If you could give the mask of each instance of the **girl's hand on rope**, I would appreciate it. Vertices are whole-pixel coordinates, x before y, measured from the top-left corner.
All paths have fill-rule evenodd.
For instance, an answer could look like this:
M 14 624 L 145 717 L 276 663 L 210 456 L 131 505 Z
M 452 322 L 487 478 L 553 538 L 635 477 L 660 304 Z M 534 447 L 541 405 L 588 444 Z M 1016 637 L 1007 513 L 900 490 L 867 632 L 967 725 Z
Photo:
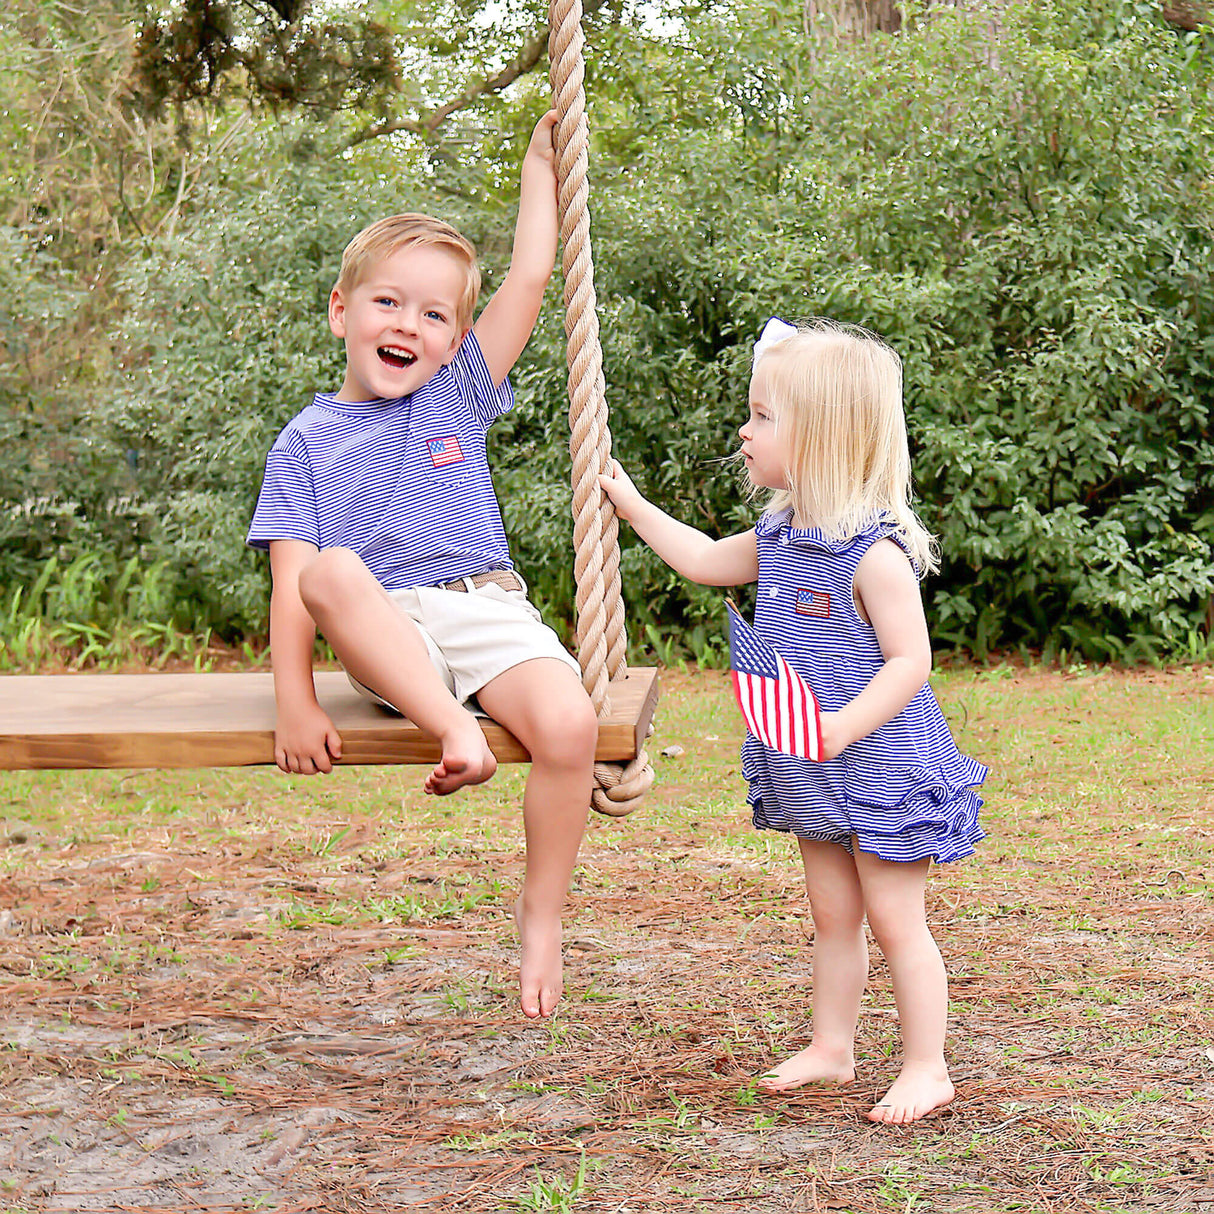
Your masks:
M 598 479 L 601 488 L 611 501 L 618 516 L 630 521 L 638 506 L 646 501 L 617 460 L 611 459 L 608 473 L 600 474 Z

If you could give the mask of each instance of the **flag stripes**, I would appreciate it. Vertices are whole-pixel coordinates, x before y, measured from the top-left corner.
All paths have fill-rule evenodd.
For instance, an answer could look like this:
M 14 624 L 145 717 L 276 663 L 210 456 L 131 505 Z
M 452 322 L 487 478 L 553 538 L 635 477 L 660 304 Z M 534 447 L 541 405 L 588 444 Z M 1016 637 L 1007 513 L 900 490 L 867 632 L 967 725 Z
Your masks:
M 821 760 L 820 710 L 812 690 L 802 677 L 744 621 L 732 604 L 727 601 L 733 687 L 748 730 L 765 745 L 776 751 L 814 760 Z

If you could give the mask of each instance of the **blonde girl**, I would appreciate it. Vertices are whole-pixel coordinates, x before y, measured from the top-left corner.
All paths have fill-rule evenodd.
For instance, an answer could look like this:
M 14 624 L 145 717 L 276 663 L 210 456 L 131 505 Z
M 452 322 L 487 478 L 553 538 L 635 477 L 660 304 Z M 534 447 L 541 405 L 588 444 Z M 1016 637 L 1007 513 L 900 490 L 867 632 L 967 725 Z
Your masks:
M 759 1087 L 773 1093 L 812 1083 L 846 1083 L 855 1078 L 854 1041 L 868 967 L 865 918 L 889 966 L 902 1034 L 903 1060 L 895 1082 L 868 1115 L 873 1121 L 907 1125 L 949 1102 L 955 1094 L 944 1055 L 948 986 L 943 962 L 927 923 L 923 898 L 929 865 L 967 857 L 983 835 L 977 819 L 986 767 L 958 753 L 927 680 L 932 660 L 918 580 L 938 566 L 933 540 L 914 513 L 899 358 L 886 344 L 864 330 L 823 321 L 797 327 L 772 319 L 757 342 L 740 453 L 752 491 L 771 491 L 755 528 L 717 541 L 679 522 L 642 497 L 618 463 L 599 481 L 618 512 L 671 568 L 693 581 L 722 587 L 758 581 L 755 629 L 811 684 L 822 708 L 822 762 L 773 751 L 748 733 L 742 764 L 755 826 L 796 835 L 814 924 L 812 1037 L 809 1045 L 759 1077 Z

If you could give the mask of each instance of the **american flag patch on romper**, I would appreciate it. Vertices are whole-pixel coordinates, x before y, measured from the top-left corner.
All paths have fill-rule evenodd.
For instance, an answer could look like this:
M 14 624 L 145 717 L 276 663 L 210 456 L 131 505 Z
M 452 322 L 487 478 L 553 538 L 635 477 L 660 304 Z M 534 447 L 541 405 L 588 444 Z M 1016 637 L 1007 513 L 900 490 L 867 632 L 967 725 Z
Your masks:
M 825 619 L 830 617 L 830 596 L 828 592 L 797 588 L 795 598 L 795 613 L 803 615 Z

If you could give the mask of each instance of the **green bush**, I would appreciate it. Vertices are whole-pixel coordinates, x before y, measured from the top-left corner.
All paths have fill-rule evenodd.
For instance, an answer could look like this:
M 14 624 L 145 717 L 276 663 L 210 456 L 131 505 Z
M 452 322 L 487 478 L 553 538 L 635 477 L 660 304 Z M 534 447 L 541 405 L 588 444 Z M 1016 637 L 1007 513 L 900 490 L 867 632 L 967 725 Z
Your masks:
M 813 80 L 796 84 L 796 53 L 747 65 L 741 33 L 721 49 L 751 92 L 730 138 L 673 124 L 600 192 L 595 216 L 616 449 L 647 490 L 685 520 L 719 531 L 746 524 L 733 481 L 715 462 L 733 449 L 745 398 L 749 344 L 768 315 L 826 315 L 870 326 L 902 352 L 921 512 L 942 538 L 945 566 L 927 589 L 936 640 L 979 653 L 1019 644 L 1129 661 L 1168 650 L 1198 626 L 1214 588 L 1211 399 L 1214 394 L 1214 133 L 1209 39 L 1176 35 L 1147 4 L 1011 5 L 993 39 L 964 12 L 941 13 L 912 37 L 878 38 L 819 60 Z M 634 607 L 686 632 L 720 615 L 716 597 L 677 584 L 647 555 L 632 551 L 625 558 Z
M 950 7 L 912 18 L 903 34 L 848 41 L 801 29 L 801 13 L 758 2 L 706 9 L 676 46 L 610 30 L 609 61 L 590 60 L 593 235 L 614 450 L 656 500 L 687 521 L 718 534 L 748 527 L 755 517 L 727 463 L 744 410 L 751 343 L 768 316 L 828 315 L 875 329 L 901 352 L 922 516 L 943 541 L 944 567 L 925 589 L 936 642 L 978 653 L 1019 646 L 1131 661 L 1190 643 L 1214 590 L 1211 401 L 1214 391 L 1214 129 L 1210 36 L 1177 34 L 1148 2 L 1009 4 L 997 22 Z M 490 290 L 508 258 L 512 185 L 530 117 L 499 101 L 500 129 L 473 164 L 396 150 L 341 159 L 321 137 L 310 153 L 290 132 L 259 131 L 270 172 L 257 192 L 216 183 L 169 239 L 151 243 L 125 269 L 117 372 L 70 427 L 72 489 L 46 493 L 12 456 L 1 471 L 8 510 L 0 585 L 28 577 L 32 560 L 102 549 L 119 564 L 132 555 L 172 571 L 177 617 L 232 637 L 266 628 L 266 562 L 242 546 L 266 450 L 278 428 L 316 391 L 340 379 L 341 346 L 328 335 L 323 308 L 345 239 L 367 219 L 395 209 L 432 209 L 457 221 L 482 249 Z M 491 452 L 515 554 L 551 619 L 568 628 L 573 599 L 563 332 L 557 284 L 514 377 L 520 406 L 494 429 Z M 706 656 L 720 650 L 720 595 L 676 578 L 624 529 L 623 565 L 635 638 L 664 637 Z M 28 416 L 18 444 L 41 442 Z

